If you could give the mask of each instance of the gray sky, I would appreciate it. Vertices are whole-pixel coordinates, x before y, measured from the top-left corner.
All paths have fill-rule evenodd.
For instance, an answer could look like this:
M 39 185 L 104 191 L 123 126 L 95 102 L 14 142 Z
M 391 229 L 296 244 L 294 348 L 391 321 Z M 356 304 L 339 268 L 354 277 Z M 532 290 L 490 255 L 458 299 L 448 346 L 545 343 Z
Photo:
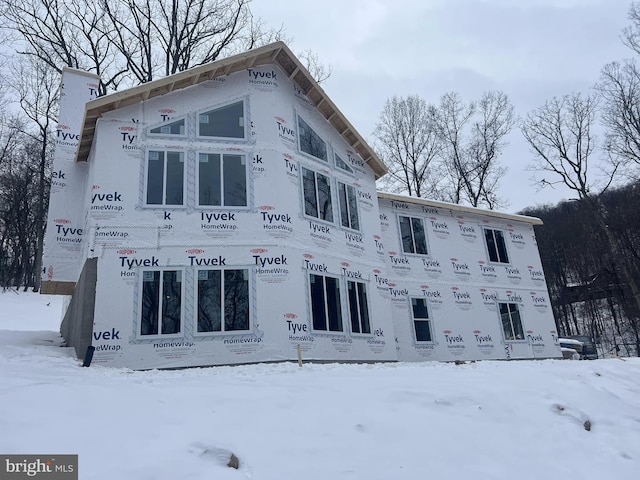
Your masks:
M 253 0 L 252 11 L 270 26 L 284 24 L 294 52 L 312 49 L 324 63 L 333 66 L 333 74 L 323 87 L 335 103 L 364 137 L 373 145 L 373 131 L 386 99 L 394 95 L 405 96 L 416 93 L 428 102 L 436 103 L 444 92 L 456 91 L 467 101 L 478 98 L 486 90 L 500 90 L 508 94 L 520 117 L 549 99 L 576 91 L 587 92 L 598 79 L 600 69 L 607 63 L 633 55 L 620 41 L 621 30 L 628 25 L 627 13 L 631 0 L 325 0 L 315 3 L 298 0 Z M 533 158 L 518 129 L 513 130 L 501 161 L 510 170 L 501 183 L 500 194 L 509 200 L 509 213 L 540 203 L 554 203 L 571 195 L 561 188 L 538 191 L 530 180 L 531 172 L 523 171 Z

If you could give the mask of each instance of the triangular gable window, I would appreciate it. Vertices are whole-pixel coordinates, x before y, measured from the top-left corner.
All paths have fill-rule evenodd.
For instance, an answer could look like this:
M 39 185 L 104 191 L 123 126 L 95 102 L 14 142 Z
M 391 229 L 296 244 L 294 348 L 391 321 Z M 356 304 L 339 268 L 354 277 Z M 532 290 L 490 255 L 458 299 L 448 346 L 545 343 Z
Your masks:
M 245 139 L 244 102 L 240 101 L 235 103 L 201 113 L 198 116 L 198 135 L 202 137 L 215 137 Z
M 337 168 L 341 169 L 350 173 L 354 173 L 353 169 L 342 159 L 339 155 L 335 154 L 335 164 Z
M 170 123 L 158 126 L 159 127 L 151 128 L 149 131 L 150 134 L 172 135 L 185 135 L 185 119 L 181 119 Z

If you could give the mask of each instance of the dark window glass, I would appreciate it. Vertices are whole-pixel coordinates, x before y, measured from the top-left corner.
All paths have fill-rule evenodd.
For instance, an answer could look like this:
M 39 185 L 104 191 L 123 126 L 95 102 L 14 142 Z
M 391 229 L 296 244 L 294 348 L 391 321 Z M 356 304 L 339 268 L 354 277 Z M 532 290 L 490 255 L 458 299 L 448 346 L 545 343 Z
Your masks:
M 222 328 L 221 315 L 222 317 L 221 298 L 221 291 L 222 287 L 220 270 L 200 270 L 198 273 L 198 322 L 197 332 L 220 332 Z
M 199 154 L 199 167 L 198 198 L 200 206 L 247 206 L 247 200 L 246 157 L 239 155 Z
M 353 170 L 339 155 L 335 154 L 335 164 L 337 168 L 341 169 L 350 173 L 353 173 Z
M 329 178 L 316 172 L 318 196 L 318 202 L 319 212 L 318 218 L 331 222 L 333 219 L 331 197 L 331 192 Z
M 143 278 L 142 293 L 141 335 L 158 335 L 159 313 L 160 271 L 142 271 Z
M 162 205 L 164 185 L 164 152 L 152 151 L 148 151 L 147 186 L 147 204 L 152 205 Z
M 340 299 L 339 282 L 337 278 L 329 277 L 325 277 L 327 298 L 327 299 L 329 330 L 332 331 L 343 331 Z
M 298 135 L 300 146 L 300 150 L 319 159 L 326 161 L 327 157 L 326 143 L 321 138 L 302 118 L 298 117 Z
M 315 173 L 312 171 L 303 168 L 303 189 L 304 193 L 305 213 L 307 215 L 315 217 L 318 217 L 318 213 L 316 193 L 315 184 Z
M 185 121 L 186 120 L 182 119 L 177 121 L 163 125 L 150 129 L 150 134 L 178 135 L 185 135 Z
M 359 230 L 359 219 L 358 217 L 356 191 L 353 187 L 338 182 L 338 192 L 341 222 L 342 226 L 356 230 Z
M 313 328 L 315 330 L 327 330 L 325 298 L 324 281 L 324 277 L 318 275 L 310 274 L 310 281 L 311 305 L 312 312 Z
M 353 333 L 371 333 L 368 309 L 368 305 L 366 288 L 365 283 L 348 281 L 347 283 L 348 291 L 349 308 L 351 327 Z
M 421 298 L 413 298 L 411 299 L 414 328 L 417 342 L 429 342 L 433 341 L 431 332 L 426 299 Z
M 180 332 L 181 310 L 181 271 L 163 271 L 162 302 L 162 325 L 161 334 L 174 334 Z
M 402 245 L 404 253 L 414 253 L 424 255 L 428 254 L 426 242 L 426 236 L 423 223 L 421 219 L 413 217 L 399 216 L 400 230 Z
M 249 301 L 248 270 L 224 270 L 224 277 L 225 311 L 225 331 L 232 331 L 249 330 Z
M 166 195 L 166 205 L 183 205 L 184 174 L 184 152 L 167 152 Z
M 212 110 L 199 114 L 199 135 L 204 136 L 233 138 L 243 139 L 245 135 L 243 102 L 242 101 L 220 108 Z
M 343 327 L 341 307 L 339 282 L 337 278 L 310 274 L 310 291 L 313 329 L 325 331 L 343 331 Z
M 224 206 L 247 206 L 247 201 L 246 165 L 245 157 L 238 155 L 224 155 Z
M 513 303 L 499 303 L 499 307 L 503 331 L 505 340 L 520 340 L 525 339 L 520 315 L 518 305 Z
M 304 202 L 305 208 L 305 214 L 317 218 L 328 221 L 333 221 L 331 198 L 331 191 L 329 178 L 325 176 L 307 169 L 302 168 Z
M 509 263 L 503 232 L 499 230 L 485 229 L 485 237 L 489 258 L 491 262 Z

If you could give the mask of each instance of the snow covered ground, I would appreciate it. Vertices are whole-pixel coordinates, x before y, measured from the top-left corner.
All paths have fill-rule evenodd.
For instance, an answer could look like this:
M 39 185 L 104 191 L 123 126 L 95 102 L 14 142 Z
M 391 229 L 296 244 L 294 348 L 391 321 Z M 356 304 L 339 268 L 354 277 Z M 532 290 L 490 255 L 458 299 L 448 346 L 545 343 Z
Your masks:
M 142 372 L 101 367 L 82 368 L 71 349 L 62 347 L 57 331 L 61 313 L 60 297 L 10 292 L 0 294 L 0 454 L 79 454 L 79 478 L 83 480 L 268 479 L 519 479 L 600 479 L 637 478 L 640 467 L 640 359 L 611 359 L 591 361 L 490 361 L 460 365 L 438 363 L 341 365 L 333 364 L 277 364 Z M 241 461 L 238 471 L 224 466 L 231 451 Z

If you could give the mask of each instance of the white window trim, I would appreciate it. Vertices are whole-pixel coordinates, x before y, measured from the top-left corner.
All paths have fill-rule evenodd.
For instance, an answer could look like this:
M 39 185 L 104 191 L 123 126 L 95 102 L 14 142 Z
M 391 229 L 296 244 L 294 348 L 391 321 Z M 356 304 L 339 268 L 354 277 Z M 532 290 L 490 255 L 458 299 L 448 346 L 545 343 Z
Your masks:
M 347 277 L 343 276 L 345 287 L 345 297 L 347 308 L 346 310 L 348 314 L 348 327 L 349 333 L 353 336 L 361 337 L 370 338 L 374 336 L 374 330 L 371 322 L 372 319 L 370 303 L 371 305 L 371 299 L 369 293 L 369 282 L 361 279 L 357 280 L 351 279 Z M 367 297 L 367 305 L 368 311 L 369 325 L 370 333 L 356 332 L 352 331 L 351 318 L 350 302 L 348 296 L 348 282 L 359 283 L 365 285 L 365 290 Z M 358 303 L 358 309 L 359 307 L 359 301 Z
M 346 325 L 345 318 L 345 309 L 344 305 L 345 299 L 345 292 L 342 275 L 324 272 L 318 272 L 308 269 L 304 269 L 306 274 L 307 292 L 309 315 L 310 332 L 316 335 L 339 336 L 347 337 L 350 331 L 350 317 L 348 320 L 348 325 Z M 314 329 L 313 318 L 313 313 L 310 276 L 311 274 L 323 277 L 330 277 L 337 280 L 340 291 L 340 310 L 342 325 L 342 330 L 338 331 L 329 330 L 329 320 L 328 316 L 325 319 L 327 330 L 318 330 Z M 328 305 L 327 303 L 326 288 L 324 294 L 325 311 L 328 315 Z
M 195 208 L 199 210 L 221 210 L 246 211 L 251 209 L 250 182 L 251 177 L 249 172 L 250 168 L 249 161 L 249 155 L 245 152 L 231 152 L 222 150 L 218 151 L 214 150 L 195 150 L 196 159 L 195 180 Z M 221 160 L 226 155 L 236 155 L 244 157 L 245 165 L 245 175 L 246 195 L 247 205 L 243 206 L 231 206 L 221 205 L 217 206 L 213 205 L 202 205 L 199 203 L 200 197 L 200 154 L 208 154 L 221 155 Z M 221 168 L 221 200 L 224 200 L 224 187 L 222 165 Z
M 248 119 L 248 96 L 244 96 L 226 102 L 209 106 L 195 111 L 195 138 L 199 141 L 210 141 L 234 143 L 246 143 L 250 136 L 250 123 Z M 237 137 L 201 136 L 200 134 L 200 115 L 209 111 L 221 109 L 240 102 L 243 102 L 243 112 L 244 134 L 243 138 Z
M 415 344 L 420 345 L 432 345 L 436 343 L 435 332 L 433 326 L 432 310 L 430 302 L 427 298 L 418 296 L 409 296 L 408 298 L 409 312 L 411 320 L 411 326 L 412 334 Z M 428 322 L 431 337 L 431 341 L 417 340 L 417 334 L 415 328 L 415 321 L 424 322 Z M 412 298 L 424 300 L 427 313 L 427 319 L 415 319 L 413 312 Z
M 353 232 L 362 233 L 362 218 L 360 214 L 360 203 L 358 197 L 358 190 L 354 185 L 344 182 L 335 179 L 336 187 L 336 195 L 338 198 L 337 207 L 338 205 L 338 212 L 340 216 L 339 220 L 337 224 L 341 228 Z M 355 193 L 356 213 L 358 218 L 358 222 L 360 229 L 355 229 L 349 226 L 345 227 L 342 223 L 342 214 L 340 202 L 340 185 L 353 188 Z M 349 221 L 352 218 L 347 195 L 347 207 L 349 215 Z M 344 189 L 348 191 L 347 187 Z
M 523 320 L 522 315 L 522 306 L 517 302 L 497 299 L 496 304 L 496 309 L 498 316 L 499 326 L 503 340 L 506 344 L 528 344 L 528 340 L 526 337 L 526 331 Z M 517 305 L 520 318 L 521 326 L 524 338 L 522 339 L 507 339 L 505 336 L 500 309 L 500 303 L 509 304 L 513 304 Z
M 188 138 L 188 133 L 189 115 L 185 114 L 171 119 L 171 120 L 152 125 L 147 128 L 146 133 L 147 136 L 153 138 L 160 138 L 175 139 L 184 140 Z M 156 133 L 151 132 L 152 129 L 160 127 L 174 123 L 183 119 L 185 127 L 184 130 L 185 134 Z
M 230 266 L 222 268 L 215 268 L 199 267 L 194 269 L 195 275 L 194 283 L 193 308 L 193 318 L 194 326 L 193 331 L 194 338 L 213 337 L 224 337 L 238 335 L 245 335 L 253 333 L 254 319 L 253 321 L 254 311 L 254 303 L 252 293 L 253 282 L 252 267 L 245 267 Z M 225 331 L 224 328 L 225 319 L 224 314 L 224 298 L 222 298 L 221 307 L 221 331 L 203 332 L 198 332 L 198 272 L 203 271 L 210 271 L 215 270 L 223 272 L 227 270 L 247 270 L 248 280 L 249 318 L 249 326 L 247 330 L 241 330 Z M 224 294 L 224 274 L 222 274 L 222 290 Z
M 484 246 L 487 260 L 490 264 L 500 266 L 508 266 L 512 264 L 511 259 L 511 253 L 507 245 L 507 238 L 504 234 L 506 230 L 503 228 L 490 226 L 486 225 L 481 225 L 482 235 L 482 239 Z M 504 245 L 508 260 L 507 262 L 493 261 L 490 257 L 489 249 L 486 238 L 485 233 L 488 230 L 496 231 L 500 231 L 503 233 Z
M 144 169 L 144 186 L 142 204 L 145 209 L 180 210 L 187 208 L 187 194 L 186 189 L 188 170 L 188 157 L 187 152 L 184 148 L 176 149 L 169 149 L 162 147 L 155 148 L 155 147 L 150 146 L 145 150 Z M 182 204 L 178 205 L 165 205 L 167 170 L 167 152 L 176 153 L 183 153 L 183 187 Z M 160 152 L 164 152 L 165 154 L 163 176 L 163 204 L 151 204 L 147 203 L 148 186 L 149 154 L 151 151 Z
M 303 116 L 296 112 L 296 119 L 295 123 L 296 133 L 296 143 L 297 149 L 299 154 L 303 156 L 328 167 L 332 165 L 335 167 L 335 159 L 333 163 L 329 160 L 330 156 L 333 152 L 328 141 L 315 130 L 311 125 Z M 298 120 L 299 118 L 324 142 L 327 159 L 325 160 L 303 151 L 301 147 L 300 140 L 301 137 L 299 129 L 299 125 Z
M 330 173 L 326 174 L 315 169 L 307 167 L 299 163 L 298 166 L 300 174 L 299 176 L 300 180 L 300 196 L 302 204 L 301 205 L 301 212 L 304 218 L 313 221 L 336 227 L 336 209 L 334 181 Z M 305 204 L 304 179 L 304 174 L 303 169 L 313 172 L 316 175 L 314 183 L 315 188 L 316 200 L 318 199 L 318 192 L 317 175 L 319 174 L 327 178 L 331 190 L 330 195 L 333 219 L 331 221 L 309 215 L 306 213 Z M 338 208 L 338 215 L 339 213 L 339 206 Z
M 138 279 L 138 296 L 139 302 L 137 316 L 138 323 L 136 331 L 136 338 L 142 340 L 154 340 L 184 337 L 185 333 L 185 314 L 186 310 L 185 306 L 186 302 L 185 291 L 185 267 L 164 266 L 151 268 L 143 267 L 138 267 L 137 271 Z M 162 293 L 162 272 L 167 271 L 177 271 L 181 272 L 181 284 L 180 289 L 181 295 L 180 318 L 180 328 L 179 332 L 168 334 L 145 335 L 141 334 L 142 324 L 143 296 L 144 271 L 161 271 L 158 308 L 160 309 L 162 304 L 160 300 Z M 162 326 L 161 316 L 159 314 L 158 325 L 158 331 L 161 332 Z
M 430 244 L 428 238 L 425 219 L 424 217 L 417 215 L 404 214 L 398 213 L 396 216 L 396 220 L 398 230 L 399 248 L 402 255 L 411 257 L 426 258 L 431 258 L 431 251 Z M 402 232 L 400 222 L 400 217 L 414 218 L 419 220 L 422 222 L 425 239 L 425 245 L 427 252 L 426 254 L 417 253 L 405 252 L 403 248 L 402 236 Z M 415 246 L 415 239 L 413 235 L 413 229 L 412 231 L 412 239 L 414 242 L 414 248 Z

